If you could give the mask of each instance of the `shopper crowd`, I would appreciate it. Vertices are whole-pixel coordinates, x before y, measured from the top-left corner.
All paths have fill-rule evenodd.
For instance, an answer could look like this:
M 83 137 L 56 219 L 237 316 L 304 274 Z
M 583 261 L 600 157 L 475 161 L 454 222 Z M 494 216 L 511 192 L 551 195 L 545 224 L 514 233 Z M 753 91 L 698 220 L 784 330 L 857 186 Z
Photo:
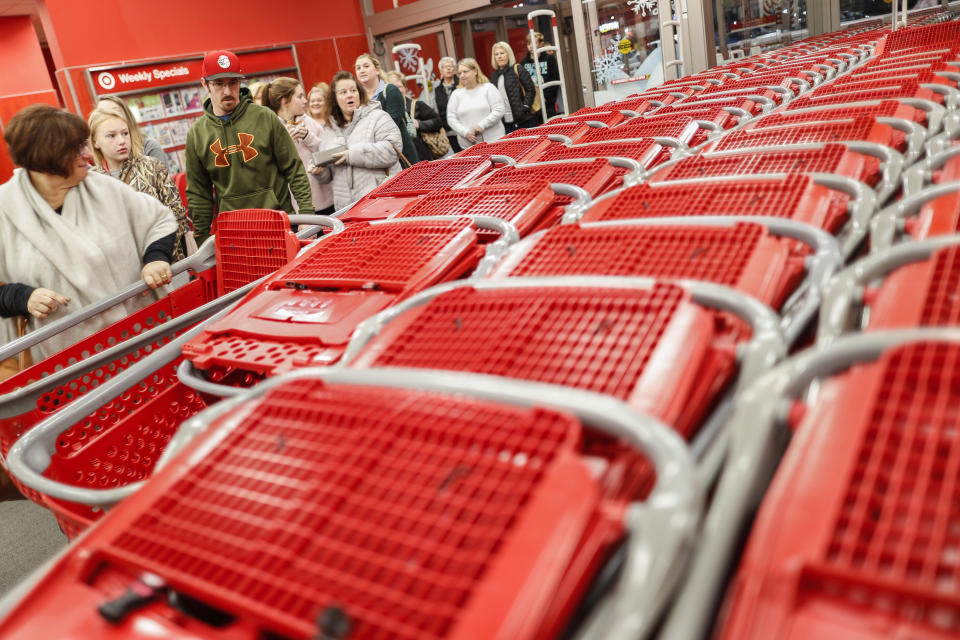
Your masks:
M 289 213 L 330 213 L 346 207 L 410 164 L 438 159 L 542 121 L 529 37 L 527 55 L 519 64 L 508 42 L 494 43 L 490 58 L 493 72 L 489 81 L 474 58 L 442 58 L 438 65 L 440 76 L 431 93 L 414 97 L 400 72 L 384 73 L 379 60 L 370 54 L 359 55 L 352 70 L 339 70 L 328 84 L 320 81 L 307 91 L 299 81 L 285 77 L 244 87 L 239 59 L 230 51 L 212 51 L 203 59 L 201 84 L 208 94 L 202 117 L 189 129 L 185 147 L 186 207 L 169 169 L 169 161 L 160 144 L 142 133 L 125 101 L 115 96 L 102 96 L 87 120 L 47 105 L 29 106 L 9 121 L 3 135 L 18 170 L 0 189 L 0 317 L 20 317 L 20 323 L 0 322 L 0 344 L 103 298 L 140 278 L 153 289 L 171 283 L 171 263 L 190 255 L 214 231 L 217 212 L 243 208 L 281 209 Z M 43 357 L 151 302 L 150 298 L 136 298 L 37 347 Z M 556 80 L 556 62 L 548 54 L 539 60 L 544 81 Z M 555 88 L 544 90 L 546 115 L 556 113 Z

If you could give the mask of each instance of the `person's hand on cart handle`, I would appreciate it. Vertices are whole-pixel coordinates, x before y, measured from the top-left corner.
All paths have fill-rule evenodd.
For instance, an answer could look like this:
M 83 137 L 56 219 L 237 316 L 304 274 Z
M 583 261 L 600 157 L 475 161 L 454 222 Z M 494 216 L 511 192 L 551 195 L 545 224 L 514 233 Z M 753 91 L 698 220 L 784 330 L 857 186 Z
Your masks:
M 169 263 L 164 261 L 156 261 L 145 264 L 141 272 L 141 276 L 143 280 L 150 288 L 154 289 L 165 284 L 170 284 L 172 277 L 172 271 Z
M 65 306 L 70 302 L 69 298 L 61 294 L 46 288 L 35 288 L 31 294 L 27 303 L 27 308 L 30 315 L 39 319 L 44 319 L 51 313 L 61 306 Z

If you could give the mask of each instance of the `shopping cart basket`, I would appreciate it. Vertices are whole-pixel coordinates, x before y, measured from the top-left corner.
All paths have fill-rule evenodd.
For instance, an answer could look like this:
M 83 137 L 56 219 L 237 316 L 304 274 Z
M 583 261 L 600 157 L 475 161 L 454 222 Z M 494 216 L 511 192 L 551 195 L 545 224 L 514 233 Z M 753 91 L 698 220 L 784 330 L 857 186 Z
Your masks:
M 795 399 L 810 380 L 827 376 L 813 402 L 792 413 L 795 434 L 757 516 L 736 579 L 729 589 L 730 609 L 718 638 L 742 640 L 776 638 L 905 638 L 939 640 L 956 637 L 960 630 L 955 553 L 960 506 L 954 490 L 960 457 L 955 442 L 960 384 L 960 330 L 923 329 L 880 332 L 842 338 L 827 347 L 795 356 L 756 383 L 735 417 L 735 427 L 750 439 L 775 427 L 783 405 Z M 738 515 L 755 504 L 761 493 L 755 490 L 737 513 L 712 508 L 693 572 L 686 584 L 701 597 L 679 598 L 664 638 L 692 638 L 705 635 L 709 624 L 710 601 L 721 592 L 722 582 L 698 570 L 702 559 L 730 560 L 731 539 L 741 531 Z M 762 459 L 742 459 L 742 467 Z
M 0 623 L 0 636 L 34 637 L 42 620 L 44 636 L 127 638 L 149 632 L 191 637 L 505 638 L 517 640 L 557 636 L 576 623 L 576 635 L 624 640 L 648 636 L 682 571 L 683 559 L 692 544 L 702 498 L 686 448 L 668 427 L 609 398 L 574 390 L 473 375 L 452 374 L 441 379 L 427 371 L 302 371 L 274 379 L 191 420 L 191 429 L 203 433 L 29 587 Z M 624 440 L 656 468 L 656 483 L 645 496 L 619 496 L 617 463 L 588 448 L 589 441 Z
M 644 218 L 677 215 L 760 215 L 787 218 L 834 233 L 842 232 L 841 248 L 844 255 L 849 257 L 867 234 L 870 220 L 876 210 L 876 195 L 869 187 L 857 181 L 840 176 L 825 174 L 770 174 L 766 175 L 739 176 L 735 182 L 724 177 L 642 184 L 609 193 L 596 199 L 580 219 L 585 222 L 631 218 Z
M 647 175 L 648 181 L 690 180 L 703 177 L 788 173 L 816 173 L 840 175 L 862 182 L 875 190 L 878 202 L 885 202 L 900 186 L 903 159 L 901 155 L 887 146 L 864 142 L 848 143 L 820 143 L 735 149 L 730 151 L 702 152 L 696 155 L 678 159 L 654 168 Z
M 272 275 L 225 318 L 207 326 L 203 333 L 182 348 L 185 357 L 191 364 L 183 379 L 197 389 L 218 397 L 230 393 L 230 385 L 248 387 L 267 376 L 274 376 L 296 368 L 333 365 L 340 359 L 354 329 L 361 321 L 427 287 L 474 272 L 484 273 L 517 237 L 516 229 L 499 218 L 441 216 L 355 224 L 339 235 L 322 240 L 285 268 Z M 482 248 L 478 243 L 481 228 L 498 233 L 501 239 Z
M 346 222 L 386 218 L 395 213 L 411 202 L 435 190 L 459 186 L 468 185 L 491 169 L 493 164 L 487 159 L 480 157 L 453 157 L 451 158 L 416 164 L 398 173 L 362 198 L 338 218 Z

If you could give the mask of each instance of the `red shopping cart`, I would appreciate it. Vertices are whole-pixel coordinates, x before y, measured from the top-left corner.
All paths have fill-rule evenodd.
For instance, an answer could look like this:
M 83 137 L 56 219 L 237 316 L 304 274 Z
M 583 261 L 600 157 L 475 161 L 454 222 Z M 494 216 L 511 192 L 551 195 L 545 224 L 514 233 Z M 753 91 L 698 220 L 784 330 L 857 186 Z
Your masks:
M 787 345 L 792 344 L 820 307 L 821 291 L 843 262 L 836 240 L 824 232 L 795 222 L 770 217 L 700 216 L 639 219 L 563 225 L 531 236 L 512 247 L 490 273 L 489 278 L 589 275 L 636 276 L 700 280 L 724 285 L 746 294 L 781 312 L 781 327 Z M 788 306 L 787 299 L 802 294 L 802 300 Z
M 960 457 L 953 445 L 960 385 L 960 337 L 956 330 L 906 330 L 862 335 L 837 341 L 828 348 L 807 353 L 783 364 L 777 384 L 758 389 L 753 399 L 757 410 L 748 418 L 753 432 L 774 416 L 768 407 L 794 397 L 812 378 L 833 375 L 821 385 L 815 402 L 795 414 L 794 438 L 760 508 L 735 580 L 729 591 L 730 608 L 718 637 L 726 639 L 831 637 L 945 639 L 960 634 L 960 608 L 955 587 L 959 572 L 954 557 L 960 508 L 954 489 Z M 692 607 L 708 603 L 682 600 L 674 615 L 678 621 L 699 614 Z M 724 550 L 706 540 L 703 555 L 720 553 Z M 718 515 L 717 521 L 731 527 L 730 517 Z M 688 582 L 700 577 L 694 571 Z
M 341 220 L 348 222 L 383 219 L 391 216 L 408 204 L 435 190 L 467 185 L 491 169 L 492 165 L 488 159 L 480 157 L 455 157 L 430 162 L 418 163 L 397 174 L 366 195 L 340 216 Z
M 456 154 L 455 158 L 477 157 L 489 160 L 498 156 L 509 158 L 516 162 L 529 162 L 536 161 L 540 154 L 549 148 L 561 145 L 563 143 L 551 139 L 549 136 L 527 136 L 515 138 L 502 139 L 492 142 L 480 142 Z
M 722 131 L 723 127 L 712 120 L 704 120 L 685 115 L 653 115 L 631 119 L 615 127 L 591 129 L 578 139 L 579 144 L 628 139 L 660 137 L 672 138 L 692 147 L 706 141 L 709 131 Z M 716 117 L 729 119 L 734 116 L 720 108 L 715 108 Z
M 202 333 L 182 348 L 184 356 L 211 385 L 197 388 L 221 396 L 233 385 L 248 387 L 262 379 L 296 368 L 331 365 L 339 360 L 353 331 L 361 321 L 428 286 L 463 276 L 479 267 L 486 252 L 478 244 L 480 227 L 497 230 L 502 239 L 488 246 L 491 259 L 517 238 L 515 229 L 494 218 L 445 217 L 357 223 L 342 233 L 322 240 L 290 264 L 270 277 L 225 318 L 207 326 Z
M 614 188 L 622 186 L 624 176 L 630 173 L 630 180 L 639 180 L 640 164 L 622 159 L 598 158 L 583 160 L 562 160 L 510 166 L 496 170 L 486 175 L 479 184 L 488 186 L 497 185 L 506 185 L 545 181 L 551 184 L 571 185 L 583 190 L 587 195 L 578 199 L 571 195 L 556 194 L 553 206 L 546 212 L 531 232 L 550 227 L 560 223 L 569 206 L 584 207 L 594 198 Z
M 667 161 L 671 156 L 671 149 L 686 149 L 686 145 L 678 140 L 662 137 L 648 137 L 650 138 L 627 139 L 576 145 L 558 145 L 544 151 L 537 160 L 541 162 L 545 162 L 568 159 L 588 159 L 610 157 L 618 157 L 636 160 L 644 168 L 649 168 Z
M 504 220 L 515 226 L 522 238 L 540 223 L 556 203 L 557 189 L 563 194 L 574 191 L 554 186 L 542 179 L 526 183 L 505 185 L 483 185 L 437 191 L 409 205 L 395 215 L 393 219 L 402 219 L 441 215 L 480 215 Z M 481 242 L 490 242 L 498 236 L 497 232 L 486 231 L 480 234 Z M 578 197 L 585 198 L 586 194 L 581 190 Z
M 519 129 L 505 136 L 501 139 L 509 139 L 532 136 L 549 135 L 562 135 L 574 143 L 595 126 L 586 123 L 573 121 L 559 122 L 551 119 L 550 123 L 541 125 L 527 129 Z
M 769 175 L 740 176 L 735 182 L 722 177 L 693 180 L 647 183 L 623 189 L 598 198 L 584 213 L 582 221 L 591 221 L 683 215 L 763 215 L 793 219 L 833 233 L 838 232 L 850 221 L 844 252 L 849 255 L 865 232 L 877 206 L 873 192 L 857 181 L 833 175 L 773 174 Z
M 343 228 L 340 222 L 323 216 L 288 217 L 284 212 L 240 210 L 222 213 L 216 240 L 219 269 L 209 266 L 202 277 L 138 313 L 34 366 L 51 368 L 50 374 L 0 396 L 0 436 L 5 456 L 14 442 L 27 437 L 35 426 L 79 402 L 86 409 L 73 421 L 64 424 L 64 432 L 51 446 L 51 462 L 44 470 L 48 477 L 82 487 L 106 487 L 138 481 L 148 472 L 165 440 L 186 411 L 195 411 L 204 404 L 188 389 L 176 389 L 175 365 L 180 354 L 178 336 L 240 299 L 250 285 L 217 295 L 222 286 L 215 286 L 222 272 L 232 288 L 243 273 L 253 278 L 258 268 L 267 274 L 274 269 L 274 258 L 298 239 L 289 232 L 290 219 L 308 224 L 318 222 L 337 231 Z M 18 483 L 26 496 L 53 510 L 66 534 L 73 536 L 96 515 L 87 507 L 50 501 L 49 497 Z M 117 388 L 116 396 L 99 402 L 101 388 Z M 233 268 L 234 261 L 243 261 L 242 267 Z M 303 236 L 317 232 L 315 228 L 303 232 Z M 246 236 L 257 234 L 256 243 Z M 265 240 L 273 233 L 273 245 Z M 199 295 L 205 291 L 210 301 Z M 160 351 L 172 355 L 159 357 Z M 209 277 L 216 270 L 218 278 Z
M 649 181 L 691 180 L 706 177 L 793 173 L 819 173 L 845 176 L 864 183 L 877 191 L 877 202 L 883 202 L 899 188 L 903 161 L 902 156 L 886 146 L 860 142 L 759 147 L 736 149 L 729 151 L 703 152 L 656 167 L 650 172 Z
M 727 287 L 698 281 L 662 282 L 647 278 L 560 277 L 556 278 L 510 278 L 447 284 L 429 289 L 373 319 L 358 330 L 349 346 L 343 362 L 353 368 L 390 367 L 466 371 L 568 386 L 611 395 L 671 425 L 684 437 L 693 437 L 705 412 L 737 377 L 737 364 L 731 347 L 754 340 L 753 356 L 762 351 L 767 359 L 783 349 L 776 316 L 766 306 Z M 743 365 L 743 380 L 757 374 L 758 361 Z M 734 314 L 718 324 L 715 311 L 719 308 Z
M 604 637 L 645 637 L 654 625 L 682 571 L 683 559 L 694 537 L 701 499 L 689 454 L 669 428 L 610 399 L 574 390 L 461 374 L 440 381 L 422 372 L 301 372 L 273 380 L 192 420 L 203 433 L 131 499 L 124 502 L 29 587 L 0 623 L 0 635 L 11 638 L 41 635 L 127 639 L 148 631 L 185 638 L 320 637 L 439 639 L 554 637 L 572 629 Z M 656 468 L 656 482 L 644 495 L 619 493 L 624 480 L 620 465 L 590 444 L 613 439 L 626 442 Z

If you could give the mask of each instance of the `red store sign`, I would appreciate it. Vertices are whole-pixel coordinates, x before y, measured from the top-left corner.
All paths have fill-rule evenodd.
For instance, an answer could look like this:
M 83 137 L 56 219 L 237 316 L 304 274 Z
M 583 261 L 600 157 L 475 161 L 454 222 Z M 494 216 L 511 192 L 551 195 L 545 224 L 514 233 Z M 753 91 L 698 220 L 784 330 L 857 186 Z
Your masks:
M 202 59 L 196 58 L 172 62 L 162 62 L 132 66 L 91 68 L 89 72 L 94 88 L 98 95 L 151 89 L 187 83 L 200 83 Z M 269 50 L 237 53 L 243 72 L 248 75 L 297 68 L 292 48 L 287 47 Z

